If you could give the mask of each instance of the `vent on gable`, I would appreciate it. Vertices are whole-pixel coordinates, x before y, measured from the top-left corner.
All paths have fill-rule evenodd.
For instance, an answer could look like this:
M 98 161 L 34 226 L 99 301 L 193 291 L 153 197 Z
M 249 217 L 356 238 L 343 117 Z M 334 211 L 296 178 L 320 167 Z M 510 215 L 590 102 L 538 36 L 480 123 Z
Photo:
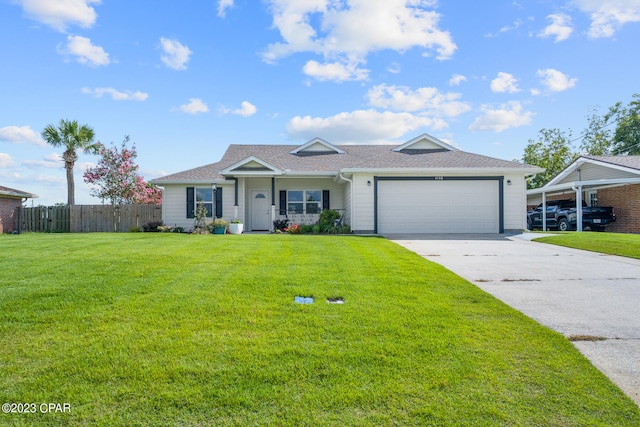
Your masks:
M 337 147 L 320 138 L 316 138 L 288 152 L 291 154 L 302 155 L 334 154 L 344 154 L 345 152 Z
M 266 167 L 266 166 L 255 161 L 250 161 L 236 168 L 232 169 L 232 171 L 270 171 L 273 169 Z
M 262 176 L 267 175 L 281 175 L 283 172 L 277 168 L 262 160 L 254 156 L 251 156 L 226 168 L 219 173 L 224 176 L 235 175 L 258 175 Z
M 452 151 L 457 151 L 456 148 L 438 139 L 427 134 L 423 134 L 393 149 L 395 151 L 408 152 L 411 150 L 415 151 L 410 154 L 421 154 L 429 152 Z
M 450 150 L 445 149 L 441 148 L 421 149 L 416 149 L 412 148 L 407 148 L 400 150 L 399 151 L 399 152 L 410 155 L 428 154 L 433 153 L 449 152 Z

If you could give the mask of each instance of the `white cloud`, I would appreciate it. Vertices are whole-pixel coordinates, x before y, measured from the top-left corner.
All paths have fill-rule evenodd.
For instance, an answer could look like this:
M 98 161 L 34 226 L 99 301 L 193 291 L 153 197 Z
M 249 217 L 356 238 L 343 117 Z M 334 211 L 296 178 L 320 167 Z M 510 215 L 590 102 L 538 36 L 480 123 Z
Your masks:
M 218 3 L 217 15 L 220 17 L 224 18 L 226 14 L 226 9 L 233 7 L 234 3 L 234 0 L 219 0 Z
M 190 98 L 189 103 L 181 105 L 179 108 L 182 111 L 189 114 L 195 114 L 208 112 L 209 110 L 208 106 L 199 98 Z
M 324 56 L 327 63 L 348 65 L 357 70 L 359 64 L 365 64 L 367 55 L 372 52 L 389 49 L 401 52 L 418 46 L 428 52 L 435 52 L 437 59 L 450 59 L 457 48 L 449 32 L 441 30 L 439 26 L 440 14 L 432 10 L 435 2 L 431 0 L 401 0 L 379 1 L 355 0 L 336 1 L 316 0 L 269 0 L 270 8 L 273 18 L 273 27 L 279 31 L 282 38 L 281 42 L 270 44 L 262 55 L 266 62 L 272 63 L 283 57 L 300 52 L 312 52 Z M 325 70 L 318 76 L 325 76 L 329 70 Z M 349 79 L 353 79 L 353 74 L 347 74 Z
M 67 47 L 61 53 L 75 55 L 78 62 L 86 65 L 95 66 L 102 66 L 110 64 L 109 54 L 105 52 L 102 47 L 93 45 L 90 39 L 82 36 L 73 36 L 69 35 L 67 38 Z
M 524 111 L 522 105 L 516 101 L 512 101 L 499 107 L 495 109 L 488 105 L 483 105 L 481 108 L 483 115 L 477 118 L 468 128 L 472 131 L 488 131 L 501 132 L 505 130 L 530 124 L 533 116 L 533 112 Z
M 454 74 L 449 81 L 449 85 L 452 86 L 457 86 L 461 84 L 463 82 L 467 81 L 467 77 L 463 75 L 459 74 Z
M 93 3 L 100 4 L 100 0 L 15 0 L 15 2 L 21 5 L 25 13 L 32 18 L 49 26 L 60 32 L 64 32 L 68 25 L 77 25 L 83 28 L 88 28 L 94 25 L 97 16 L 95 10 L 90 5 Z
M 309 60 L 303 68 L 303 73 L 320 81 L 335 81 L 339 82 L 353 80 L 365 80 L 368 78 L 369 70 L 358 68 L 356 63 L 346 64 L 337 62 L 321 64 L 313 60 Z
M 358 110 L 351 112 L 344 112 L 328 118 L 305 116 L 297 116 L 290 120 L 287 126 L 287 132 L 290 137 L 304 140 L 319 136 L 336 143 L 383 143 L 406 134 L 422 127 L 440 128 L 447 125 L 442 121 L 409 113 L 381 112 L 371 109 L 367 110 Z
M 500 34 L 506 33 L 517 29 L 522 25 L 522 20 L 518 19 L 511 25 L 507 25 L 502 27 L 497 33 L 490 33 L 485 35 L 485 37 L 495 37 L 499 35 Z
M 577 78 L 570 78 L 565 74 L 557 70 L 548 68 L 550 69 L 538 70 L 537 75 L 542 78 L 541 82 L 547 89 L 553 92 L 560 92 L 568 89 L 574 87 L 577 82 Z
M 571 17 L 565 14 L 560 13 L 558 14 L 552 14 L 547 16 L 547 19 L 551 20 L 551 23 L 543 30 L 538 35 L 539 38 L 555 37 L 555 43 L 568 39 L 573 31 L 572 22 Z
M 6 153 L 0 153 L 0 168 L 8 169 L 14 167 L 15 163 L 10 155 Z
M 110 95 L 112 99 L 118 101 L 123 100 L 144 101 L 150 96 L 146 93 L 138 91 L 133 92 L 127 90 L 123 91 L 119 91 L 111 87 L 104 87 L 92 89 L 87 87 L 82 87 L 82 93 L 90 95 L 100 99 L 104 95 Z
M 517 85 L 517 80 L 512 74 L 503 72 L 499 72 L 497 77 L 493 80 L 492 80 L 490 85 L 491 89 L 494 93 L 506 93 L 504 92 L 512 93 L 516 93 L 520 90 Z
M 387 71 L 390 73 L 395 74 L 399 74 L 401 70 L 401 66 L 399 63 L 395 62 L 394 62 L 387 67 Z
M 577 5 L 581 11 L 590 15 L 592 21 L 589 31 L 589 36 L 593 38 L 598 38 L 613 37 L 616 31 L 620 29 L 624 24 L 636 22 L 640 22 L 640 1 L 636 0 L 573 0 L 573 3 Z
M 26 166 L 32 169 L 46 168 L 47 169 L 58 169 L 62 168 L 64 164 L 64 160 L 60 154 L 54 152 L 46 156 L 41 160 L 26 160 L 21 163 Z
M 398 111 L 421 112 L 423 116 L 446 117 L 451 117 L 459 115 L 471 109 L 470 106 L 463 102 L 457 100 L 462 96 L 457 93 L 441 93 L 437 88 L 429 87 L 418 88 L 414 91 L 407 87 L 381 84 L 371 88 L 367 94 L 367 97 L 371 106 Z
M 251 116 L 257 112 L 257 108 L 254 105 L 247 101 L 243 101 L 241 104 L 241 108 L 232 111 L 233 114 L 240 115 L 246 117 L 247 117 Z
M 183 45 L 178 41 L 161 37 L 160 41 L 162 49 L 164 53 L 161 57 L 162 62 L 168 67 L 175 70 L 186 70 L 186 65 L 190 58 L 190 55 L 193 53 L 187 46 Z
M 45 146 L 47 145 L 39 133 L 35 131 L 28 126 L 9 126 L 0 128 L 0 140 L 18 144 L 26 143 L 33 144 L 40 146 Z

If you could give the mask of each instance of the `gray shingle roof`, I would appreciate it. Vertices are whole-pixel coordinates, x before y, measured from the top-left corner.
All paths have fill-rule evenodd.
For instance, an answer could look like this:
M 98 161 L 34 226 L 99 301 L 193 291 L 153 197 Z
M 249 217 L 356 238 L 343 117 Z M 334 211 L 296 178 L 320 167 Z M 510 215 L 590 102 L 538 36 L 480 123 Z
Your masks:
M 3 186 L 0 186 L 0 195 L 11 196 L 15 197 L 28 198 L 33 198 L 37 197 L 37 195 L 19 190 Z
M 640 155 L 629 155 L 625 156 L 581 156 L 586 159 L 590 159 L 614 165 L 626 167 L 640 170 Z
M 410 170 L 423 169 L 507 169 L 537 172 L 536 167 L 524 164 L 461 151 L 433 150 L 417 150 L 407 149 L 400 151 L 393 151 L 399 145 L 343 145 L 335 147 L 344 150 L 344 154 L 322 152 L 290 154 L 298 145 L 234 145 L 229 147 L 219 162 L 188 170 L 152 180 L 153 183 L 159 184 L 173 182 L 207 182 L 224 177 L 219 172 L 252 156 L 288 173 L 297 173 L 322 172 L 332 175 L 344 170 L 354 170 L 405 169 Z

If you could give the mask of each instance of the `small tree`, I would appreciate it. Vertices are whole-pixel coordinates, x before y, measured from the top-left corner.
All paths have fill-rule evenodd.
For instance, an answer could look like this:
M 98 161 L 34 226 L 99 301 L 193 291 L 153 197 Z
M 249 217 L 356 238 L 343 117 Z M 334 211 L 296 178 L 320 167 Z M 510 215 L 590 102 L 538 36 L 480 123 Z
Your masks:
M 158 205 L 162 203 L 162 191 L 155 185 L 144 181 L 143 177 L 139 176 L 137 177 L 136 188 L 134 194 L 133 193 L 132 203 L 137 204 L 149 204 Z
M 86 170 L 84 174 L 84 181 L 89 184 L 93 184 L 97 187 L 91 191 L 92 195 L 103 200 L 109 200 L 112 205 L 139 203 L 144 204 L 156 204 L 161 203 L 161 192 L 159 188 L 147 183 L 137 173 L 139 167 L 134 161 L 137 156 L 135 143 L 131 149 L 127 148 L 130 136 L 125 136 L 120 149 L 114 146 L 108 149 L 101 145 L 98 154 L 102 157 L 97 166 Z

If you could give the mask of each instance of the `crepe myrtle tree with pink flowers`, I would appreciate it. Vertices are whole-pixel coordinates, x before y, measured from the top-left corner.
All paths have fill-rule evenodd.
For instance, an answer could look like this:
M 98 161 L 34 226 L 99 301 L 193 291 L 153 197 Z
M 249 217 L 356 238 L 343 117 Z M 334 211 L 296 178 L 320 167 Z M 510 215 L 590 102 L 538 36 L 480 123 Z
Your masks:
M 131 204 L 160 204 L 162 200 L 162 192 L 157 186 L 147 183 L 137 172 L 139 167 L 134 161 L 137 157 L 135 143 L 130 150 L 127 146 L 130 137 L 126 135 L 119 149 L 115 146 L 108 148 L 101 144 L 98 153 L 101 157 L 97 166 L 86 169 L 83 176 L 86 183 L 96 186 L 91 190 L 91 195 L 109 201 L 112 205 Z

